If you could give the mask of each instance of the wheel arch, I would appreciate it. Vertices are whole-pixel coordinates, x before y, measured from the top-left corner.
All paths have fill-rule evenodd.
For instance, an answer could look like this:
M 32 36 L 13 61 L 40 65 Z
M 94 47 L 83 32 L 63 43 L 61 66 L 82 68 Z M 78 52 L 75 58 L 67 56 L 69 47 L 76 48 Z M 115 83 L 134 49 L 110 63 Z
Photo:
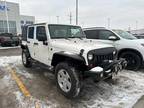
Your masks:
M 141 59 L 142 60 L 143 60 L 143 56 L 142 55 L 138 50 L 129 48 L 124 48 L 126 49 L 121 49 L 118 53 L 118 59 L 122 53 L 130 51 L 131 52 L 133 52 L 139 55 Z
M 28 46 L 27 45 L 23 45 L 22 43 L 21 48 L 22 49 L 28 49 Z
M 82 65 L 83 68 L 81 69 L 84 69 L 86 65 L 84 64 L 86 64 L 85 60 L 82 56 L 78 55 L 71 54 L 67 54 L 63 52 L 60 52 L 53 54 L 53 56 L 52 60 L 51 65 L 55 67 L 58 63 L 62 62 L 66 62 L 64 61 L 78 65 L 80 68 Z
M 31 55 L 29 49 L 27 45 L 21 45 L 21 49 L 23 50 L 27 50 L 30 57 L 31 57 Z

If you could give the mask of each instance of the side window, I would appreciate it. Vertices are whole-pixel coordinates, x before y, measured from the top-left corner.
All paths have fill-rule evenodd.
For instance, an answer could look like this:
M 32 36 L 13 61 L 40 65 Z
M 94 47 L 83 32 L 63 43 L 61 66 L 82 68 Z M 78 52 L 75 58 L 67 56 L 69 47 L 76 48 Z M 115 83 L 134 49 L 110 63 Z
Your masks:
M 100 30 L 99 33 L 99 39 L 105 40 L 109 40 L 107 39 L 111 36 L 115 36 L 115 34 L 110 31 L 106 30 Z
M 38 26 L 36 30 L 36 39 L 40 39 L 38 38 L 43 37 L 47 38 L 46 34 L 46 30 L 44 26 Z
M 29 27 L 28 32 L 28 37 L 29 39 L 33 39 L 34 37 L 34 27 Z
M 98 31 L 96 30 L 86 30 L 88 31 L 84 31 L 86 35 L 87 38 L 90 39 L 98 39 Z

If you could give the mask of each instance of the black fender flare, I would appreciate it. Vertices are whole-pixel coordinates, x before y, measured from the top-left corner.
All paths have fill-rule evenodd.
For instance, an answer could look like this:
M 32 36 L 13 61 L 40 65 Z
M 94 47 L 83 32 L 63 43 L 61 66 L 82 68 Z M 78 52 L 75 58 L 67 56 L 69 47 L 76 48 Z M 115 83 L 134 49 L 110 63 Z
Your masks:
M 28 52 L 28 56 L 30 56 L 31 57 L 28 46 L 26 45 L 21 44 L 21 48 L 22 50 L 26 50 Z
M 80 63 L 84 65 L 86 64 L 84 57 L 79 55 L 80 54 L 75 54 L 69 53 L 62 51 L 63 52 L 58 52 L 53 54 L 52 61 L 51 65 L 54 66 L 56 66 L 59 62 L 68 61 L 72 62 L 76 62 L 77 64 Z

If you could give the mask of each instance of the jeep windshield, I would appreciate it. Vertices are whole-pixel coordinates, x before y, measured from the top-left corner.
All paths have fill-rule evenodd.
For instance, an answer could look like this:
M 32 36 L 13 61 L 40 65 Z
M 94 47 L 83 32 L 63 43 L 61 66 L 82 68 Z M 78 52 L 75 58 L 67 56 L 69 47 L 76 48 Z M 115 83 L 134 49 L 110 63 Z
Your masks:
M 131 40 L 138 39 L 136 37 L 129 33 L 125 31 L 121 30 L 112 30 L 119 35 L 121 37 L 125 39 Z
M 81 28 L 82 27 L 77 26 L 63 25 L 48 25 L 51 39 L 62 39 L 62 38 L 66 39 L 71 38 L 81 38 L 79 39 L 85 38 L 85 35 Z

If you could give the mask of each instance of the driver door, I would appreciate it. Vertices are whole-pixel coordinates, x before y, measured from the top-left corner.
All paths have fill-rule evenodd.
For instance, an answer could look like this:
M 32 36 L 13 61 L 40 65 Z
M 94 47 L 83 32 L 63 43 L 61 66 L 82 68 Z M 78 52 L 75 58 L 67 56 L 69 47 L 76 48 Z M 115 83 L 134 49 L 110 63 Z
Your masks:
M 46 34 L 46 30 L 45 26 L 36 26 L 36 38 L 34 43 L 35 51 L 35 59 L 40 62 L 45 64 L 48 65 L 49 52 L 48 39 L 47 41 L 48 38 Z M 47 39 L 44 41 L 39 41 L 39 37 L 40 39 L 42 35 L 44 37 Z

